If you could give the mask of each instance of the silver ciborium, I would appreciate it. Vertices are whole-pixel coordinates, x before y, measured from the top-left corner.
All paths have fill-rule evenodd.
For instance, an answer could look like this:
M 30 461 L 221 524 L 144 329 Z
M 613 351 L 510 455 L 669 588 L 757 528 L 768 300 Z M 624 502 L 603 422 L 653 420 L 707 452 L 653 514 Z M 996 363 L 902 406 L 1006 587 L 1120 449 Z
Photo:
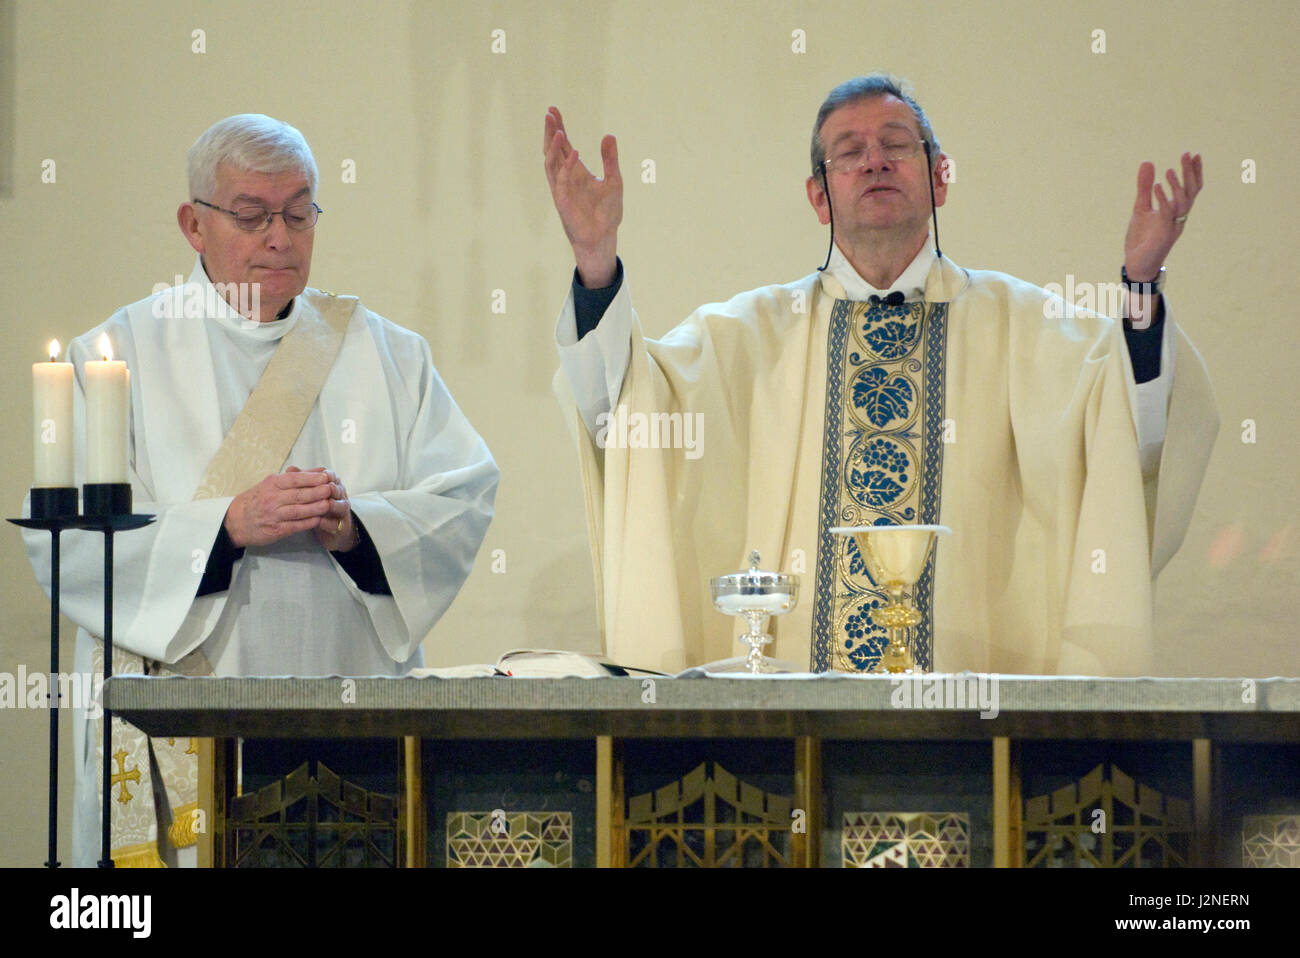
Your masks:
M 888 631 L 889 641 L 872 672 L 894 674 L 919 672 L 909 642 L 910 630 L 923 621 L 923 614 L 914 607 L 915 586 L 923 573 L 937 536 L 951 534 L 951 529 L 941 525 L 884 525 L 871 526 L 835 527 L 830 532 L 852 536 L 873 582 L 889 596 L 889 603 L 871 612 L 872 622 Z
M 796 605 L 798 590 L 798 576 L 759 570 L 760 554 L 756 549 L 749 554 L 750 566 L 748 570 L 711 578 L 710 587 L 715 608 L 726 614 L 742 616 L 747 620 L 749 628 L 739 639 L 750 647 L 746 662 L 747 671 L 754 674 L 777 671 L 768 663 L 761 649 L 773 640 L 765 631 L 768 617 L 787 613 Z

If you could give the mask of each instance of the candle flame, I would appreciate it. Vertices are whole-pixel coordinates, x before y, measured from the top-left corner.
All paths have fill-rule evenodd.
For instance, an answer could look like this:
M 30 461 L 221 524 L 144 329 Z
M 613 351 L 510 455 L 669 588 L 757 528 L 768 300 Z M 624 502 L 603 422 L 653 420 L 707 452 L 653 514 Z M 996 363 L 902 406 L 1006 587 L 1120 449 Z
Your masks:
M 60 352 L 60 342 L 56 339 L 52 339 L 49 344 L 48 349 L 49 350 L 50 362 L 55 362 Z
M 98 342 L 99 348 L 105 361 L 111 361 L 113 357 L 111 342 L 105 332 L 101 336 Z

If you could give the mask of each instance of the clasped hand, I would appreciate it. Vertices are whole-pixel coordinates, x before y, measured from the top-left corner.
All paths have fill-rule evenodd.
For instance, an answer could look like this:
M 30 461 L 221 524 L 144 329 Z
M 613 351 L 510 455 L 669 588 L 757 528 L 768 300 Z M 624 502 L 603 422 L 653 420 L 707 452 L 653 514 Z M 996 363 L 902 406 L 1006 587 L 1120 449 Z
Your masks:
M 356 546 L 358 538 L 346 491 L 339 477 L 331 470 L 319 466 L 305 471 L 291 465 L 282 474 L 270 475 L 234 498 L 227 511 L 224 524 L 233 545 L 239 547 L 268 545 L 299 532 L 313 530 L 318 541 L 326 550 L 345 552 Z

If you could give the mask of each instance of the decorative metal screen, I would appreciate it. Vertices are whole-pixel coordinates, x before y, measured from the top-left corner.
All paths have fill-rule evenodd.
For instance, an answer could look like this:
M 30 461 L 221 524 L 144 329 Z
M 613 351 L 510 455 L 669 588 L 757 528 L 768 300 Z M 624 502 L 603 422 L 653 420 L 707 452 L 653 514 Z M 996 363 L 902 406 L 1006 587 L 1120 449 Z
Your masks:
M 660 789 L 629 798 L 626 822 L 627 867 L 789 867 L 792 817 L 792 798 L 767 792 L 742 781 L 714 762 L 711 778 L 705 763 Z
M 1024 808 L 1024 867 L 1181 867 L 1187 864 L 1193 833 L 1191 802 L 1163 794 L 1137 782 L 1113 764 L 1109 781 L 1103 777 L 1103 765 L 1098 765 L 1083 778 L 1050 794 L 1027 799 Z
M 844 816 L 841 843 L 843 867 L 965 868 L 970 866 L 970 818 L 967 813 L 951 812 L 846 812 Z
M 490 812 L 454 812 L 448 814 L 446 826 L 447 846 L 447 867 L 477 868 L 572 867 L 573 847 L 573 816 L 571 812 L 507 812 L 497 810 Z
M 394 796 L 371 792 L 340 778 L 324 764 L 317 762 L 318 778 L 310 778 L 306 762 L 285 777 L 252 793 L 231 799 L 227 830 L 233 842 L 230 867 L 397 867 L 398 804 Z
M 1300 815 L 1252 815 L 1243 817 L 1242 832 L 1242 866 L 1247 867 L 1269 867 L 1300 868 Z

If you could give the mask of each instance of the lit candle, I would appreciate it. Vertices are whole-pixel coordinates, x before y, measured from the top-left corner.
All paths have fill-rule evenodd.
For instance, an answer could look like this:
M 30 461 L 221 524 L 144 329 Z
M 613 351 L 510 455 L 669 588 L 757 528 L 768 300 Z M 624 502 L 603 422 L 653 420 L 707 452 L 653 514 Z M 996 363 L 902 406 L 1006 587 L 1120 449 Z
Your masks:
M 49 343 L 50 361 L 32 364 L 34 444 L 34 487 L 74 487 L 74 471 L 73 364 L 57 362 L 59 346 L 57 339 Z
M 129 481 L 127 467 L 127 435 L 129 392 L 129 375 L 125 362 L 112 360 L 112 346 L 105 333 L 98 344 L 104 360 L 85 362 L 87 467 L 86 484 L 125 483 Z

